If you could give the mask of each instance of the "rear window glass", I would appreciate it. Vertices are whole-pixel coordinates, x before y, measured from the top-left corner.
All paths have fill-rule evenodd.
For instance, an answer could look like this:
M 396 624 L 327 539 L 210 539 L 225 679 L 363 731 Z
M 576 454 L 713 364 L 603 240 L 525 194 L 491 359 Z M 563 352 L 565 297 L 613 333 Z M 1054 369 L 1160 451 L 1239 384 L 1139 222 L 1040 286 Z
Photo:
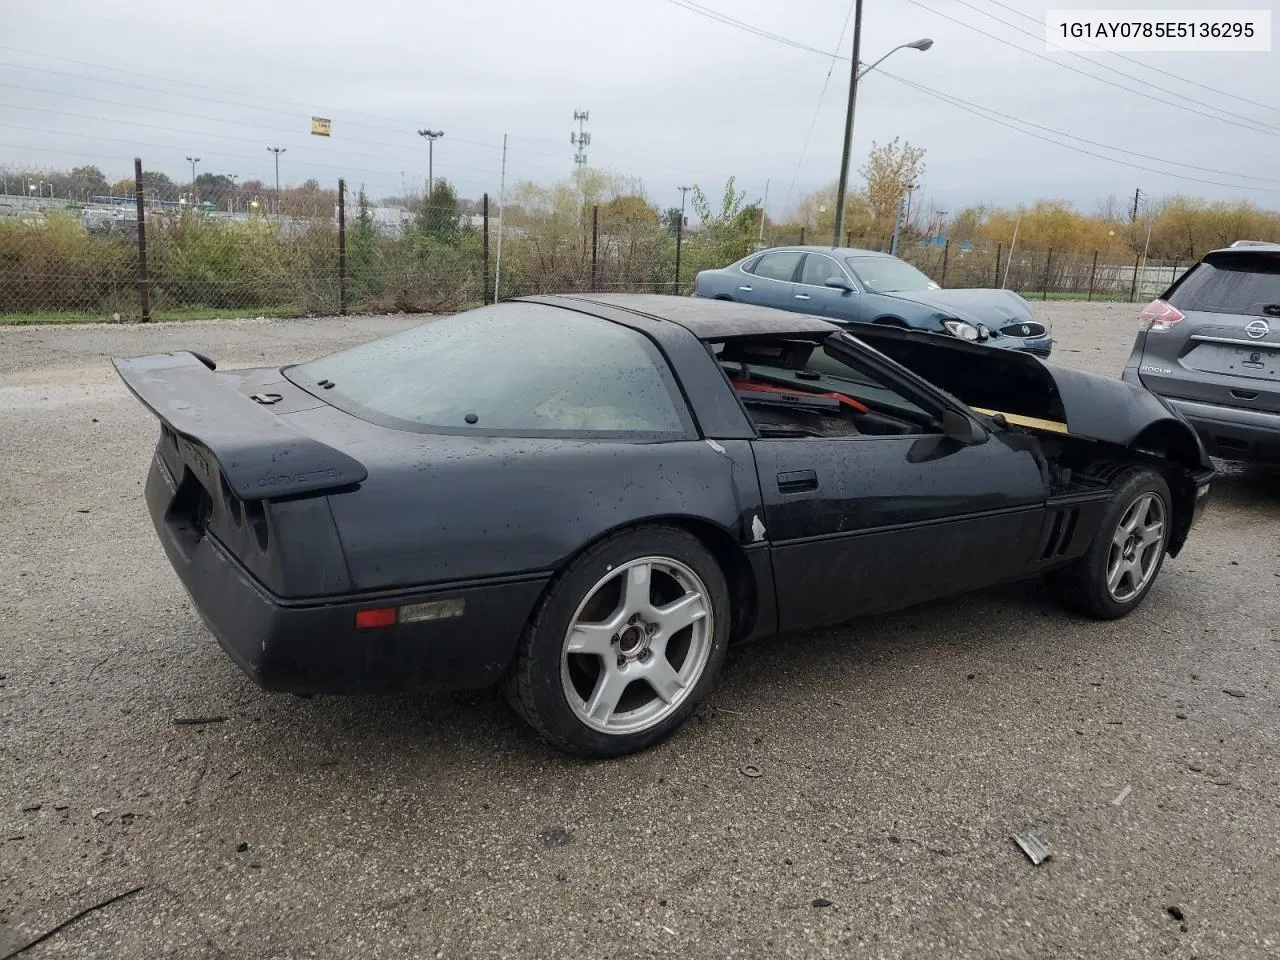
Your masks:
M 1168 301 L 1179 310 L 1262 316 L 1280 316 L 1280 254 L 1231 254 L 1200 263 L 1169 294 Z
M 526 436 L 589 435 L 643 435 L 655 439 L 672 439 L 686 435 L 686 424 L 675 398 L 675 386 L 656 347 L 637 331 L 571 310 L 539 304 L 505 303 L 451 316 L 287 370 L 289 379 L 338 407 L 363 418 L 397 427 Z

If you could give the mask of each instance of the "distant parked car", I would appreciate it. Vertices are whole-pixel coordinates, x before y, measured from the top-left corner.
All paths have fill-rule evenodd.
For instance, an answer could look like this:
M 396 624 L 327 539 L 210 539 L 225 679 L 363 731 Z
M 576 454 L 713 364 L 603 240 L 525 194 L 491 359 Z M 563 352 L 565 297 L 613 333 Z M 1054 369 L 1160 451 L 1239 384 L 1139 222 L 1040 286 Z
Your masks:
M 838 323 L 874 323 L 933 332 L 989 345 L 1049 356 L 1053 343 L 1048 325 L 1036 319 L 1027 301 L 1013 291 L 990 289 L 942 289 L 920 270 L 895 257 L 870 250 L 810 246 L 778 248 L 757 252 L 722 269 L 701 271 L 695 279 L 694 296 L 762 305 L 820 316 Z
M 1210 454 L 1229 460 L 1280 463 L 1280 244 L 1238 240 L 1232 247 L 1210 252 L 1141 312 L 1139 331 L 1122 377 L 1161 396 L 1194 426 Z

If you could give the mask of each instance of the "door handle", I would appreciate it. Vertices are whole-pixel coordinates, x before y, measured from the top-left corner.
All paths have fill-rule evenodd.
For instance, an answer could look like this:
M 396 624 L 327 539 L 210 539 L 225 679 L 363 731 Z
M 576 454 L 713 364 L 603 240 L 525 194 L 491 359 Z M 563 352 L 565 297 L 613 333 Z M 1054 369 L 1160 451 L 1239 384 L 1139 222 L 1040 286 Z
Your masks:
M 811 299 L 810 295 L 804 294 L 803 293 L 794 295 L 794 298 L 800 300 L 806 300 L 806 301 Z
M 778 491 L 787 493 L 814 490 L 818 489 L 818 483 L 816 471 L 812 469 L 782 472 L 777 475 Z
M 741 291 L 745 291 L 750 292 L 753 288 L 750 286 L 744 285 L 740 285 L 737 289 Z

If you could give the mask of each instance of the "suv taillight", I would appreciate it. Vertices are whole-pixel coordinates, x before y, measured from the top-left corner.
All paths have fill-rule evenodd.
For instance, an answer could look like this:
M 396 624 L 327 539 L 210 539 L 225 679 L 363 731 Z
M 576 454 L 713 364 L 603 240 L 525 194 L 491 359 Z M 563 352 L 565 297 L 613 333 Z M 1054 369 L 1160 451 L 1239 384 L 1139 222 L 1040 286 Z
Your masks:
M 1180 311 L 1163 300 L 1157 299 L 1146 306 L 1142 311 L 1139 318 L 1140 329 L 1152 332 L 1163 332 L 1168 330 L 1175 324 L 1185 319 L 1185 315 Z

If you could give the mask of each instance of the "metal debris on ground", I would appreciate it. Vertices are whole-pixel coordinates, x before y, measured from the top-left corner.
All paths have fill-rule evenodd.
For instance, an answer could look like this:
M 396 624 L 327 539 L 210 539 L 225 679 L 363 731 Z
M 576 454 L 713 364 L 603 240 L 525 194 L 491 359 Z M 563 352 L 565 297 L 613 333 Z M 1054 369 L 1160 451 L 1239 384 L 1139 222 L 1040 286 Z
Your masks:
M 1229 688 L 1224 688 L 1223 692 L 1232 697 L 1239 698 L 1246 698 L 1246 692 L 1237 689 Z
M 193 717 L 175 718 L 172 722 L 176 725 L 199 725 L 226 722 L 227 718 L 224 716 L 210 716 L 208 717 Z
M 816 908 L 824 908 L 833 906 L 832 902 L 824 898 L 817 898 L 812 901 L 812 906 Z
M 1115 798 L 1111 801 L 1113 805 L 1119 806 L 1124 802 L 1131 792 L 1132 788 L 1128 785 L 1126 785 Z
M 42 806 L 42 804 L 38 802 L 24 804 L 21 808 L 21 812 L 25 813 L 36 812 L 40 810 Z
M 1051 858 L 1052 852 L 1046 843 L 1029 831 L 1025 831 L 1022 833 L 1013 835 L 1012 839 L 1030 860 L 1034 865 L 1038 865 Z
M 545 831 L 540 835 L 540 839 L 544 847 L 550 848 L 566 846 L 572 842 L 574 838 L 572 833 L 566 829 L 557 827 Z
M 762 770 L 757 766 L 748 764 L 740 767 L 739 772 L 745 776 L 754 778 L 762 775 Z

